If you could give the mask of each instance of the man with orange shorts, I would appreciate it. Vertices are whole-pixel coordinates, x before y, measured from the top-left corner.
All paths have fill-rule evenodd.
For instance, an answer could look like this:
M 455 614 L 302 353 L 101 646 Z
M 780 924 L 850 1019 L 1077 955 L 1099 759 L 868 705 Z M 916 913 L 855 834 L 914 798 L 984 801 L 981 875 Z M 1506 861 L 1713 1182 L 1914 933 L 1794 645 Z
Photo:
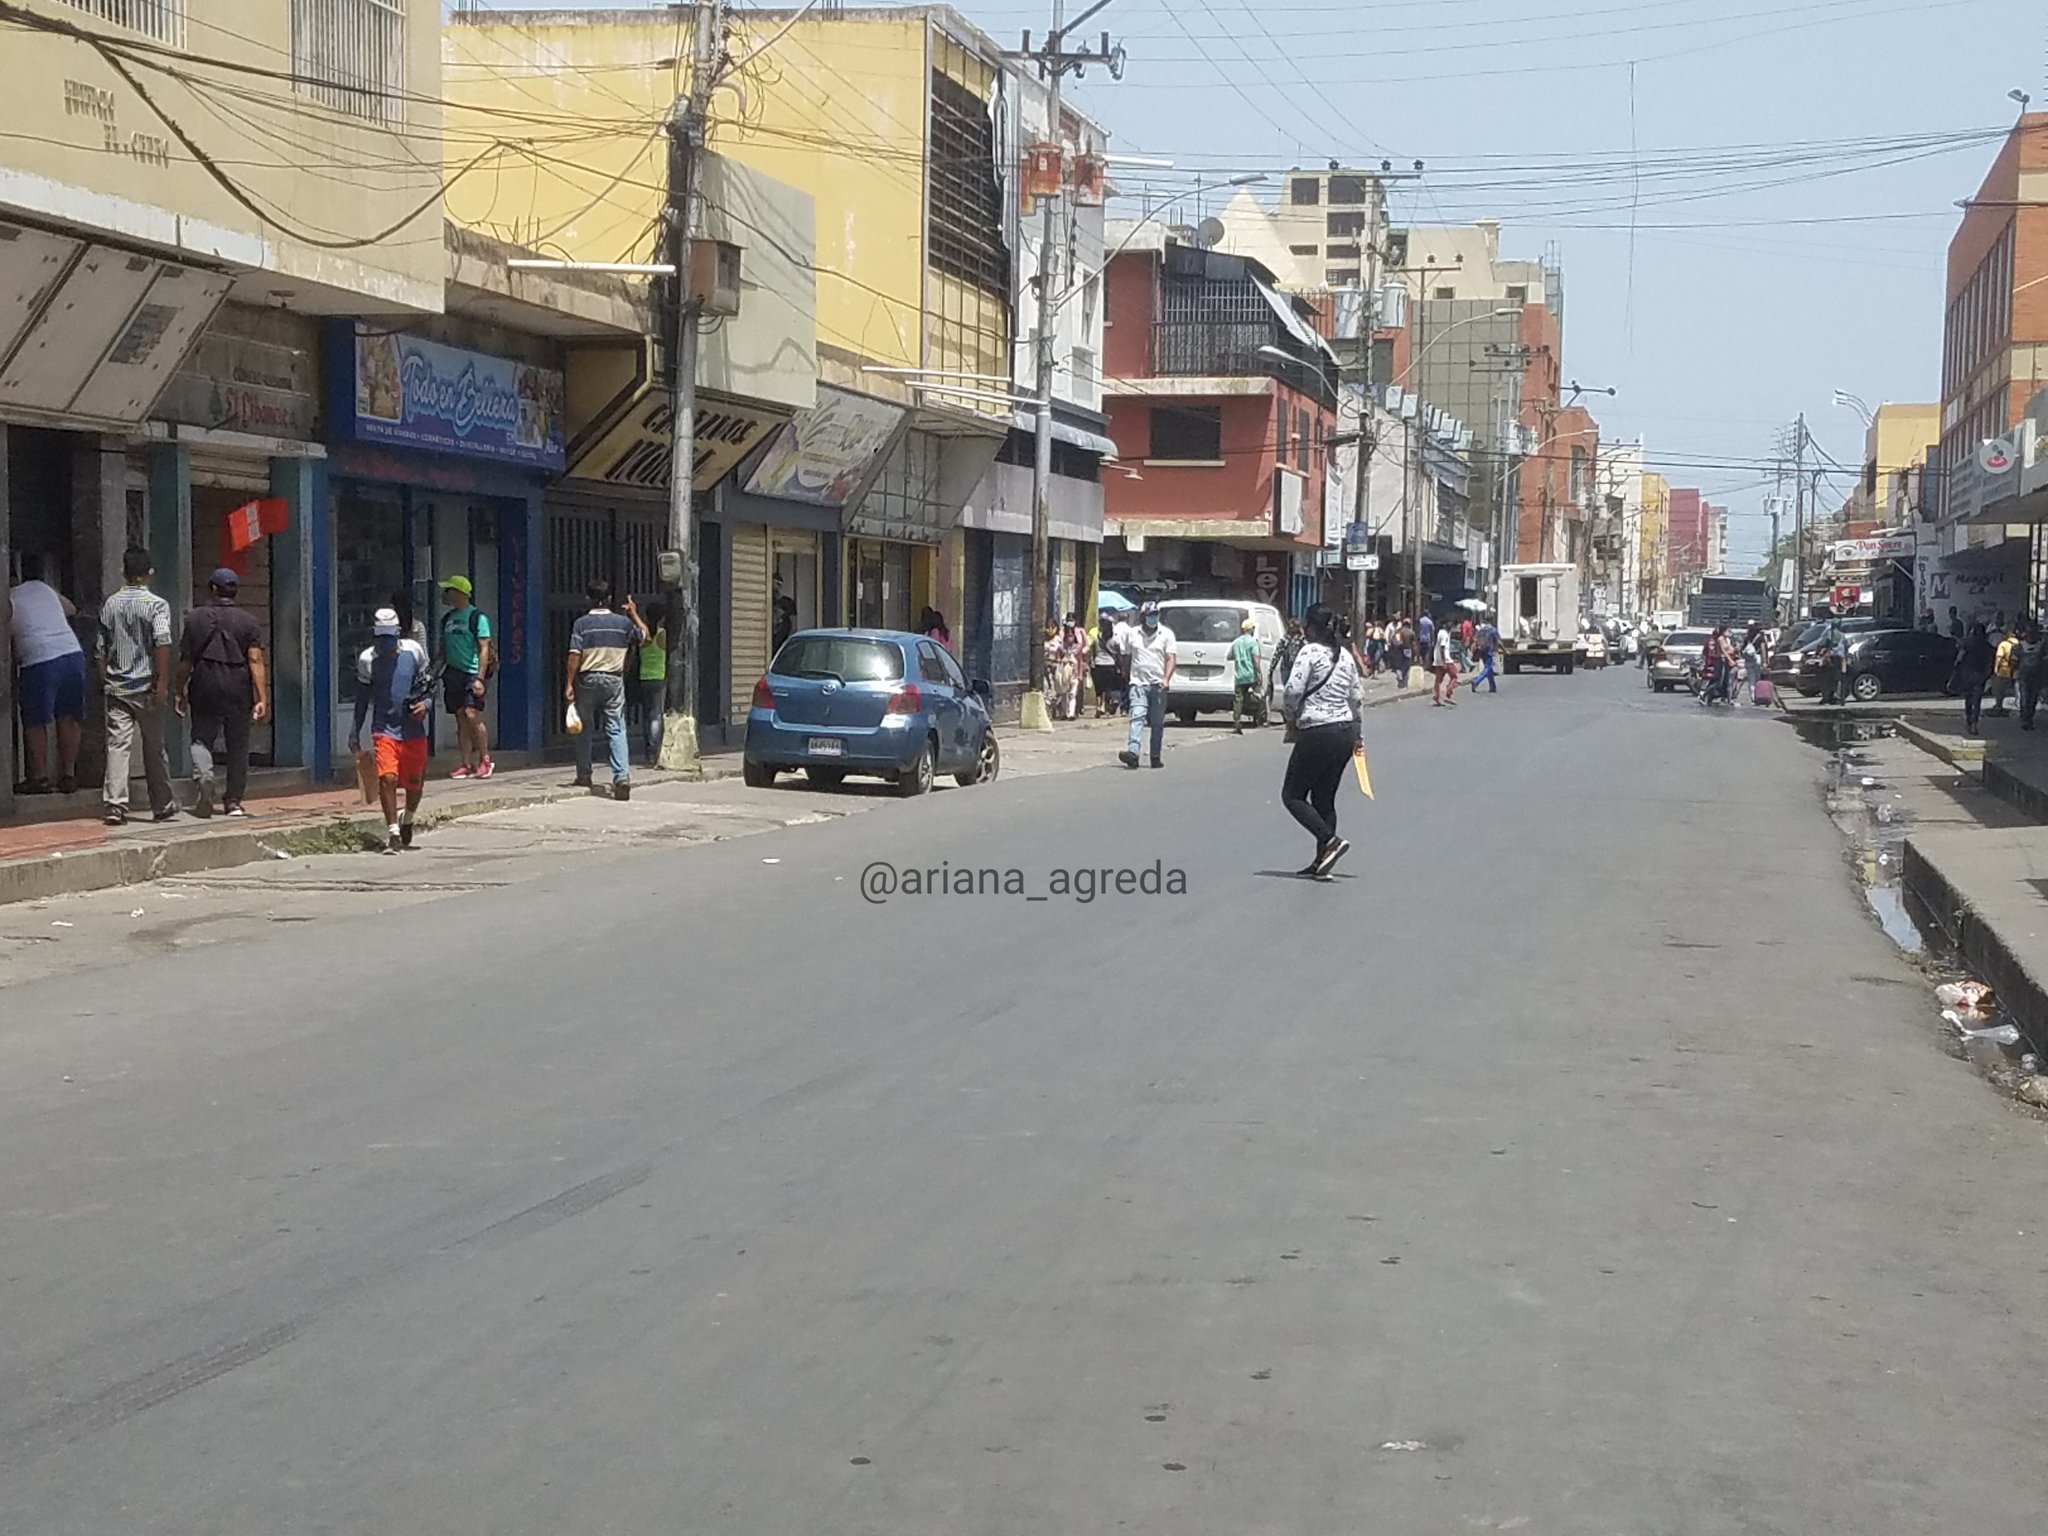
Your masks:
M 427 697 L 433 686 L 418 646 L 400 641 L 401 622 L 396 610 L 385 608 L 375 613 L 373 645 L 359 655 L 353 726 L 348 743 L 352 754 L 360 755 L 362 729 L 370 721 L 380 801 L 387 825 L 386 855 L 394 855 L 413 844 L 415 815 L 423 792 L 428 754 Z M 402 810 L 398 804 L 401 788 L 405 797 Z

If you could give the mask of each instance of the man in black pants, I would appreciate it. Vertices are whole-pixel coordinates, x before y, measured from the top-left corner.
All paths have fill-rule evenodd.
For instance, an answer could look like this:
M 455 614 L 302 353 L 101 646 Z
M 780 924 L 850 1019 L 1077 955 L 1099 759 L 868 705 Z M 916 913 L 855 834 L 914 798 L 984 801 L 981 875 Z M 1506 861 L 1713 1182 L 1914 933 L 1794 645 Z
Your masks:
M 1317 603 L 1303 619 L 1306 639 L 1284 689 L 1286 716 L 1295 723 L 1296 737 L 1283 785 L 1282 802 L 1291 815 L 1316 838 L 1316 855 L 1302 875 L 1323 880 L 1351 847 L 1337 832 L 1336 797 L 1357 746 L 1362 683 L 1347 640 L 1330 608 Z
M 223 745 L 226 759 L 225 814 L 244 818 L 252 726 L 267 718 L 269 708 L 267 668 L 260 627 L 252 614 L 238 606 L 239 576 L 231 568 L 221 567 L 208 580 L 213 602 L 188 614 L 181 639 L 176 680 L 176 709 L 191 722 L 194 775 L 197 787 L 193 815 L 212 816 L 216 748 Z
M 2034 731 L 2036 714 L 2044 683 L 2048 683 L 2048 645 L 2044 645 L 2043 631 L 2039 622 L 2029 620 L 2022 627 L 2018 680 L 2018 702 L 2020 729 Z

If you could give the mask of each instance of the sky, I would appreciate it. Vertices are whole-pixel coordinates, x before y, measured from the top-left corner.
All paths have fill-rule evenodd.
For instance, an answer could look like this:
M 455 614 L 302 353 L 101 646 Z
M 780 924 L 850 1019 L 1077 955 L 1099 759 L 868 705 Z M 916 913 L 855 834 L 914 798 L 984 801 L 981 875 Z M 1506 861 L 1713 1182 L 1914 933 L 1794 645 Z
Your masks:
M 1566 272 L 1565 378 L 1618 392 L 1590 402 L 1607 439 L 1645 439 L 1651 464 L 1730 508 L 1731 570 L 1752 569 L 1767 552 L 1766 469 L 1782 432 L 1802 411 L 1822 451 L 1851 468 L 1863 459 L 1863 422 L 1832 399 L 1839 388 L 1875 404 L 1937 399 L 1946 245 L 2018 109 L 2006 93 L 2020 88 L 2048 107 L 2048 10 L 2036 0 L 1167 0 L 1114 0 L 1084 29 L 1091 40 L 1106 27 L 1128 56 L 1121 81 L 1092 70 L 1071 92 L 1112 135 L 1111 150 L 1171 157 L 1173 172 L 1118 173 L 1132 191 L 1167 197 L 1243 170 L 1422 160 L 1425 171 L 1392 194 L 1395 221 L 1422 224 L 1501 219 L 1503 255 L 1534 258 L 1554 246 Z M 1003 43 L 1046 30 L 1051 0 L 956 0 L 956 7 Z M 1192 215 L 1221 210 L 1220 194 L 1179 204 Z M 1846 472 L 1822 491 L 1831 506 L 1851 489 Z

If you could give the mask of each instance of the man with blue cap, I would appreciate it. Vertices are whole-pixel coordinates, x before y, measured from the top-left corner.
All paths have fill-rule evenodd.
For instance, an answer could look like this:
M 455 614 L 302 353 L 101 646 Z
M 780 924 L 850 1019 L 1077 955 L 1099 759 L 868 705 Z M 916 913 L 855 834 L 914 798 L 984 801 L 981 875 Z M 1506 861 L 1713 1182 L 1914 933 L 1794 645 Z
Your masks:
M 269 714 L 267 663 L 261 629 L 254 615 L 238 605 L 239 574 L 229 567 L 215 569 L 208 582 L 213 601 L 188 613 L 179 648 L 176 682 L 176 712 L 190 720 L 196 795 L 192 814 L 211 817 L 215 790 L 215 752 L 224 746 L 226 783 L 223 807 L 228 817 L 244 817 L 252 728 Z

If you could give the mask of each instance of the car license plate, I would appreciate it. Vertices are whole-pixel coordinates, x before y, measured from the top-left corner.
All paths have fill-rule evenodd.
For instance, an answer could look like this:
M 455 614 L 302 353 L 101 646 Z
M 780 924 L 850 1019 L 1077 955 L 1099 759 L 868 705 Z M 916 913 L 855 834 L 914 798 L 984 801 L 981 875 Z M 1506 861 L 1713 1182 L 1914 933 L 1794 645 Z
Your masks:
M 807 749 L 808 755 L 836 757 L 843 755 L 844 747 L 843 741 L 837 738 L 812 737 L 808 739 Z
M 1183 669 L 1192 679 L 1211 679 L 1218 675 L 1222 669 L 1216 666 L 1198 665 L 1191 665 Z

